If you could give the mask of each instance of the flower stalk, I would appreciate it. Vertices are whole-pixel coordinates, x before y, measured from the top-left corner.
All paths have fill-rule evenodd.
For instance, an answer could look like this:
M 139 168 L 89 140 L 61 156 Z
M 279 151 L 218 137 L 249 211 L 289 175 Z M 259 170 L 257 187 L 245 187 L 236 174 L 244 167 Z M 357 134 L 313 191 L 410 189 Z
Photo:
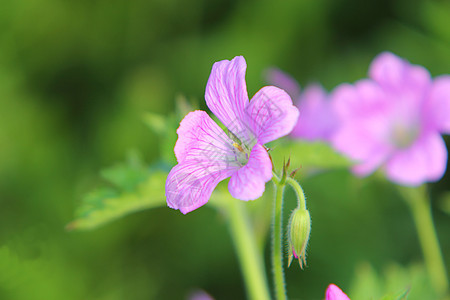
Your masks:
M 430 200 L 426 191 L 425 185 L 415 188 L 400 187 L 400 192 L 408 205 L 411 211 L 416 227 L 418 236 L 422 249 L 426 266 L 433 286 L 438 295 L 443 296 L 449 291 L 449 283 L 442 254 L 440 248 L 435 228 L 433 223 Z
M 237 255 L 239 260 L 247 291 L 248 299 L 261 300 L 270 300 L 270 295 L 265 274 L 264 266 L 262 257 L 257 247 L 254 232 L 253 232 L 243 203 L 236 201 L 231 201 L 232 199 L 227 199 L 228 206 L 230 230 L 235 246 Z
M 290 161 L 290 159 L 283 167 L 281 178 L 279 178 L 274 172 L 272 180 L 275 186 L 275 198 L 273 218 L 272 245 L 272 264 L 276 299 L 287 299 L 286 292 L 283 265 L 283 257 L 282 252 L 283 246 L 282 223 L 283 194 L 286 184 L 291 185 L 297 196 L 298 206 L 294 212 L 298 211 L 305 212 L 308 219 L 306 222 L 293 222 L 296 224 L 307 224 L 307 226 L 302 226 L 288 229 L 289 243 L 289 265 L 293 255 L 299 259 L 301 268 L 306 263 L 305 258 L 305 250 L 309 239 L 310 229 L 310 224 L 309 213 L 306 209 L 306 200 L 302 188 L 295 179 L 287 175 Z M 293 243 L 292 234 L 296 237 Z M 294 218 L 290 217 L 291 223 Z
M 286 294 L 283 266 L 282 247 L 282 216 L 283 194 L 286 181 L 278 178 L 276 174 L 273 174 L 273 180 L 275 187 L 275 199 L 273 217 L 272 244 L 272 264 L 274 280 L 275 291 L 275 295 L 277 300 L 287 299 Z

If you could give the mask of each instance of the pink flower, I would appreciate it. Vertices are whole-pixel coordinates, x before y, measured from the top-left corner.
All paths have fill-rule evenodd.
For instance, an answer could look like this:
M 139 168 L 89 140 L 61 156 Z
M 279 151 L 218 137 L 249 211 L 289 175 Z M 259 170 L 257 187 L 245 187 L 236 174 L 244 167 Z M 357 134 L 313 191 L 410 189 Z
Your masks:
M 264 144 L 286 135 L 291 131 L 298 119 L 298 110 L 292 105 L 292 101 L 287 93 L 280 89 L 272 86 L 262 87 L 249 102 L 245 81 L 246 61 L 241 55 L 230 61 L 224 60 L 214 64 L 206 88 L 205 99 L 209 108 L 228 130 L 228 135 L 203 111 L 190 112 L 181 122 L 177 131 L 178 139 L 174 149 L 178 164 L 170 171 L 166 183 L 166 197 L 168 206 L 179 210 L 185 214 L 205 204 L 209 199 L 214 189 L 218 183 L 226 178 L 231 177 L 228 186 L 230 192 L 233 197 L 243 200 L 253 200 L 261 197 L 265 189 L 265 185 L 272 177 L 272 164 Z
M 326 296 L 325 300 L 350 300 L 350 299 L 339 287 L 334 284 L 330 284 L 327 289 L 326 292 Z
M 335 148 L 358 162 L 353 169 L 354 173 L 364 176 L 369 174 L 379 167 L 383 167 L 387 177 L 392 181 L 403 185 L 416 186 L 428 181 L 435 181 L 440 179 L 445 172 L 447 159 L 447 150 L 440 133 L 450 133 L 450 75 L 442 76 L 432 80 L 428 71 L 420 66 L 412 65 L 407 61 L 398 57 L 391 53 L 386 52 L 379 55 L 375 58 L 370 67 L 369 74 L 370 79 L 364 79 L 357 82 L 353 85 L 343 84 L 336 88 L 333 94 L 333 99 L 336 113 L 340 119 L 341 125 L 333 138 L 333 144 Z
M 293 137 L 305 139 L 311 141 L 321 140 L 322 141 L 329 141 L 336 128 L 337 122 L 331 103 L 326 92 L 320 84 L 314 84 L 313 85 L 307 86 L 300 96 L 296 103 L 301 113 L 301 117 L 297 123 L 291 134 Z
M 300 88 L 297 82 L 288 75 L 277 69 L 270 69 L 267 73 L 267 81 L 272 84 L 281 88 L 288 92 L 296 104 L 300 112 L 300 117 L 295 127 L 291 133 L 291 137 L 313 141 L 319 140 L 324 141 L 329 141 L 337 126 L 337 120 L 330 100 L 326 92 L 320 84 L 313 84 L 306 87 L 304 91 L 300 94 Z

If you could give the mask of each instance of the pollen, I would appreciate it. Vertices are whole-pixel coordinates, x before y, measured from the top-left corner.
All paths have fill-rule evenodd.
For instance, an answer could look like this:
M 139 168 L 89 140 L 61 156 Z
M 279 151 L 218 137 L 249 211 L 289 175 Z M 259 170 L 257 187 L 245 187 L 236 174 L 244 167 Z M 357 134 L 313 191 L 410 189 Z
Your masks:
M 244 152 L 244 150 L 241 145 L 240 145 L 235 142 L 234 141 L 233 146 L 236 148 L 241 152 Z

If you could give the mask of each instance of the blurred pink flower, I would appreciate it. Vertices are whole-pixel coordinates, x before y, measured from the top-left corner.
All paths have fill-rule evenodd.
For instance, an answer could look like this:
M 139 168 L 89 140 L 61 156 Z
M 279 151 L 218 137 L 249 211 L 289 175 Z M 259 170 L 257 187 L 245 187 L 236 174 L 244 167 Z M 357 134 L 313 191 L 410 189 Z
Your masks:
M 445 75 L 432 80 L 428 71 L 420 66 L 413 65 L 389 52 L 385 52 L 377 56 L 372 63 L 369 72 L 369 79 L 360 80 L 353 85 L 343 84 L 337 87 L 333 93 L 333 99 L 334 109 L 340 119 L 340 126 L 333 138 L 332 142 L 335 148 L 357 162 L 352 171 L 361 176 L 368 175 L 376 169 L 382 167 L 388 178 L 392 181 L 403 185 L 416 186 L 428 181 L 435 181 L 440 179 L 445 172 L 447 160 L 447 150 L 440 133 L 450 133 L 450 76 Z
M 327 289 L 326 292 L 326 296 L 325 300 L 350 300 L 350 299 L 339 287 L 334 284 L 330 284 Z
M 228 130 L 228 135 L 203 111 L 190 112 L 181 122 L 177 131 L 178 137 L 174 150 L 178 163 L 170 172 L 166 181 L 166 198 L 168 206 L 179 210 L 185 214 L 205 204 L 209 199 L 214 189 L 220 181 L 231 176 L 228 186 L 230 192 L 233 197 L 243 200 L 253 200 L 261 197 L 265 189 L 265 183 L 272 178 L 272 164 L 264 144 L 286 135 L 290 133 L 298 119 L 298 111 L 287 93 L 280 89 L 272 86 L 266 86 L 259 90 L 249 103 L 245 80 L 246 62 L 241 55 L 230 61 L 225 60 L 214 63 L 206 88 L 205 99 L 209 108 Z
M 294 101 L 300 112 L 300 116 L 296 125 L 291 134 L 292 137 L 313 141 L 319 140 L 324 141 L 329 141 L 336 128 L 337 122 L 331 102 L 326 92 L 320 84 L 312 84 L 306 87 L 302 93 L 300 93 L 300 88 L 297 82 L 287 74 L 277 69 L 273 68 L 266 71 L 266 80 L 270 83 L 285 90 L 291 97 Z

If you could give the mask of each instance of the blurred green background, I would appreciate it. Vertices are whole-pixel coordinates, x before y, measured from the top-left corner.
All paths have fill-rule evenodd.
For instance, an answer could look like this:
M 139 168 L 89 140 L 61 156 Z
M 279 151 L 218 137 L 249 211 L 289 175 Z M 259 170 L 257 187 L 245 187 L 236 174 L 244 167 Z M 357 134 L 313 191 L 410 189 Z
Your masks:
M 218 299 L 244 299 L 245 290 L 225 219 L 208 205 L 185 216 L 166 207 L 144 210 L 91 231 L 69 231 L 64 228 L 72 221 L 84 195 L 106 183 L 99 174 L 100 170 L 124 160 L 130 150 L 138 151 L 147 166 L 159 161 L 161 156 L 160 137 L 143 123 L 145 112 L 168 115 L 176 109 L 175 99 L 181 95 L 194 100 L 205 110 L 204 90 L 212 65 L 216 61 L 244 54 L 248 64 L 247 81 L 249 94 L 253 95 L 264 83 L 262 74 L 267 67 L 276 66 L 293 75 L 302 86 L 315 81 L 321 82 L 328 90 L 343 82 L 352 82 L 366 75 L 370 61 L 381 51 L 388 50 L 430 70 L 433 76 L 450 72 L 450 1 L 389 1 L 327 0 L 305 1 L 258 1 L 98 0 L 2 0 L 0 12 L 0 299 L 185 299 L 193 290 L 203 289 Z M 346 170 L 335 170 L 302 180 L 312 218 L 312 227 L 307 268 L 303 272 L 294 264 L 286 273 L 288 295 L 293 299 L 322 299 L 327 285 L 333 281 L 355 299 L 374 299 L 412 283 L 411 299 L 423 299 L 430 289 L 422 263 L 422 255 L 409 211 L 392 186 L 376 176 L 361 180 L 353 178 Z M 435 222 L 448 271 L 450 264 L 450 220 L 445 208 L 450 179 L 449 175 L 431 186 Z M 286 216 L 294 206 L 293 194 L 288 192 Z M 265 251 L 267 265 L 270 245 L 267 241 Z

